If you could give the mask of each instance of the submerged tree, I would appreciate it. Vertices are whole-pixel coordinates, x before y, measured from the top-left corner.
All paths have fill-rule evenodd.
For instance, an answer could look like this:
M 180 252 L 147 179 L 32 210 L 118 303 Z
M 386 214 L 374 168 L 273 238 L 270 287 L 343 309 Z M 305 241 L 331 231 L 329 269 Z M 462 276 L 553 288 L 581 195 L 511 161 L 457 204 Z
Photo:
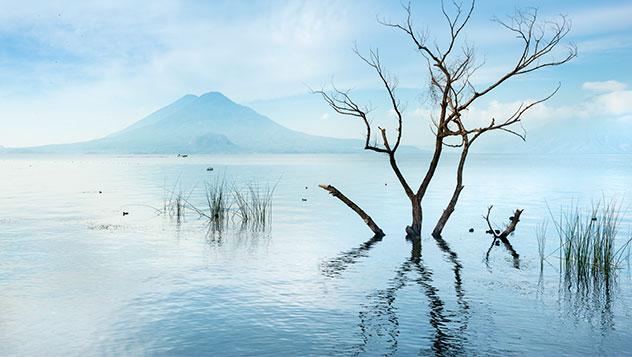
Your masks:
M 411 203 L 412 223 L 405 229 L 409 235 L 420 236 L 423 216 L 422 202 L 438 166 L 445 146 L 459 148 L 461 153 L 456 172 L 456 184 L 451 198 L 433 230 L 433 236 L 439 236 L 454 211 L 463 187 L 463 174 L 470 147 L 482 134 L 494 131 L 502 131 L 515 135 L 524 140 L 526 135 L 520 125 L 519 130 L 514 127 L 521 123 L 523 116 L 528 110 L 552 97 L 560 86 L 539 100 L 523 102 L 511 115 L 502 119 L 490 118 L 487 124 L 479 126 L 468 123 L 467 112 L 479 99 L 491 93 L 510 79 L 548 67 L 560 66 L 577 56 L 576 46 L 569 45 L 562 57 L 556 58 L 554 53 L 570 30 L 570 23 L 563 15 L 557 21 L 539 21 L 537 9 L 520 10 L 506 21 L 495 19 L 500 26 L 515 34 L 521 43 L 521 48 L 514 66 L 486 87 L 478 88 L 471 82 L 473 75 L 485 64 L 475 60 L 473 47 L 462 40 L 463 31 L 470 20 L 474 9 L 474 0 L 469 6 L 464 7 L 462 3 L 452 2 L 450 12 L 442 2 L 441 11 L 447 23 L 447 41 L 445 45 L 429 44 L 427 33 L 418 33 L 414 29 L 410 4 L 404 7 L 407 16 L 404 23 L 379 21 L 382 25 L 402 32 L 425 60 L 429 77 L 429 89 L 436 110 L 430 120 L 434 129 L 434 151 L 425 174 L 418 186 L 409 184 L 399 168 L 396 153 L 401 143 L 404 111 L 397 97 L 397 79 L 383 68 L 378 50 L 370 50 L 366 56 L 355 48 L 355 52 L 377 75 L 387 94 L 396 118 L 396 134 L 389 136 L 385 128 L 377 127 L 381 144 L 373 136 L 374 131 L 369 116 L 370 109 L 353 100 L 349 91 L 343 91 L 334 87 L 331 91 L 318 91 L 330 107 L 340 114 L 359 118 L 365 126 L 365 149 L 386 155 L 394 173 Z

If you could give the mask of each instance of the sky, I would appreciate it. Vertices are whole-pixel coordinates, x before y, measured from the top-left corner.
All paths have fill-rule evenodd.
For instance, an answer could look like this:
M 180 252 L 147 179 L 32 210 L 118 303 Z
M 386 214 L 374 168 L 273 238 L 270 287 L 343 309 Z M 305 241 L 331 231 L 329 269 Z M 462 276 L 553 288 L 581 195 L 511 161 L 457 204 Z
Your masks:
M 400 2 L 367 0 L 277 1 L 20 1 L 1 1 L 0 24 L 0 146 L 19 147 L 90 140 L 115 132 L 187 94 L 199 95 L 211 91 L 220 91 L 235 101 L 248 105 L 288 127 L 314 134 L 338 137 L 363 137 L 359 123 L 336 115 L 320 100 L 309 92 L 309 88 L 326 88 L 333 80 L 339 88 L 350 88 L 360 101 L 369 101 L 376 106 L 376 120 L 388 120 L 392 114 L 383 102 L 383 92 L 374 73 L 353 54 L 354 43 L 362 51 L 378 47 L 385 67 L 397 77 L 411 127 L 404 140 L 415 145 L 418 133 L 429 134 L 427 116 L 433 109 L 426 92 L 427 78 L 424 61 L 402 34 L 378 24 L 377 17 L 399 22 L 405 17 Z M 476 47 L 477 57 L 486 61 L 474 83 L 481 86 L 491 81 L 514 63 L 519 49 L 515 38 L 491 20 L 511 14 L 518 8 L 537 7 L 543 19 L 554 19 L 561 14 L 567 15 L 574 25 L 568 39 L 578 46 L 579 56 L 569 64 L 518 78 L 476 105 L 470 114 L 481 119 L 508 113 L 521 101 L 537 98 L 561 83 L 559 95 L 532 112 L 528 120 L 541 123 L 562 118 L 596 120 L 605 117 L 632 121 L 632 1 L 501 1 L 479 0 L 474 15 L 465 32 L 465 38 Z M 414 24 L 421 30 L 427 30 L 440 44 L 447 31 L 437 1 L 413 1 Z

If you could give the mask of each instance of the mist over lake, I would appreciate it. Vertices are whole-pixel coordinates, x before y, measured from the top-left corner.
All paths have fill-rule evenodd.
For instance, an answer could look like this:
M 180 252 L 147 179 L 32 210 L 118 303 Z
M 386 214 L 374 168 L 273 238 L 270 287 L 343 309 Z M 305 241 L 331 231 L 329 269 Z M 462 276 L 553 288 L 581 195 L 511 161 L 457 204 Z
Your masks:
M 1 246 L 0 304 L 3 308 L 0 351 L 3 355 L 82 354 L 240 355 L 427 354 L 450 351 L 465 354 L 502 355 L 617 354 L 630 349 L 632 287 L 629 266 L 625 264 L 607 295 L 589 294 L 566 287 L 560 272 L 555 230 L 550 227 L 545 267 L 540 275 L 535 229 L 548 215 L 573 201 L 584 208 L 603 197 L 630 198 L 630 155 L 563 156 L 525 156 L 518 163 L 508 155 L 479 155 L 472 157 L 464 193 L 451 224 L 443 234 L 447 248 L 425 233 L 418 248 L 405 239 L 402 228 L 410 219 L 401 191 L 385 162 L 368 155 L 193 155 L 184 159 L 171 156 L 97 156 L 13 155 L 0 158 Z M 196 205 L 204 201 L 203 183 L 223 176 L 238 185 L 254 182 L 276 185 L 269 228 L 259 233 L 230 226 L 221 233 L 210 232 L 205 219 L 189 211 L 180 223 L 153 210 L 162 206 L 166 189 L 185 192 Z M 520 224 L 509 240 L 520 256 L 519 269 L 504 246 L 493 247 L 488 263 L 483 257 L 491 242 L 482 216 L 493 203 L 492 219 L 500 224 L 517 208 L 525 209 Z M 428 197 L 425 216 L 431 221 L 440 214 L 452 184 L 455 156 L 447 156 Z M 378 240 L 355 215 L 316 185 L 331 182 L 364 207 L 387 234 Z M 412 178 L 422 175 L 424 154 L 403 156 L 403 168 Z M 620 230 L 628 233 L 632 222 L 627 203 Z M 422 259 L 411 265 L 416 248 Z

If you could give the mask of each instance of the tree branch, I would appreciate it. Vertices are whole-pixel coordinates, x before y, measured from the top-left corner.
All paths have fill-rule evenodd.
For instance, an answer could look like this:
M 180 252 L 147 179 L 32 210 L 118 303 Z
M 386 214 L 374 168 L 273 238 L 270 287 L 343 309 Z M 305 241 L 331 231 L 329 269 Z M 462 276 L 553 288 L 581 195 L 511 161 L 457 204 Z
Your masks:
M 329 192 L 333 196 L 337 198 L 354 211 L 363 220 L 376 236 L 384 237 L 384 233 L 382 230 L 373 220 L 368 214 L 333 186 L 325 184 L 321 184 L 318 186 Z

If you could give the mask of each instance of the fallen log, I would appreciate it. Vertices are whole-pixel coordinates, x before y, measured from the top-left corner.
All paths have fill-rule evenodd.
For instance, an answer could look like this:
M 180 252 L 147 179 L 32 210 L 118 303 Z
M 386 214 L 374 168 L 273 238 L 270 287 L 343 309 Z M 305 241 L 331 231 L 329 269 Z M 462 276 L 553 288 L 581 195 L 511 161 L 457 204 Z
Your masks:
M 369 215 L 356 204 L 337 189 L 333 186 L 326 184 L 321 184 L 318 186 L 329 192 L 333 196 L 337 198 L 354 211 L 367 225 L 376 236 L 382 237 L 385 235 L 381 228 L 377 225 Z

